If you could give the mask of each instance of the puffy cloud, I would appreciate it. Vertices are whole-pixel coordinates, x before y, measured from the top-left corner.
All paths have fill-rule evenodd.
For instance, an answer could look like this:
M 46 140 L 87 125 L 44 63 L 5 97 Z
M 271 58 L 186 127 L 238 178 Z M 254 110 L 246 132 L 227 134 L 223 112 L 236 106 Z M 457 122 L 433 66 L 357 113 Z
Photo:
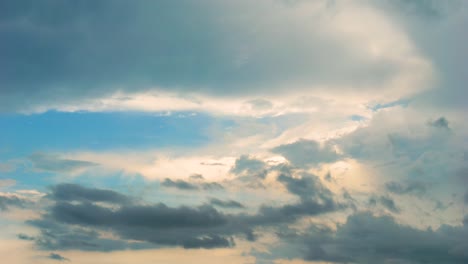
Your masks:
M 289 144 L 281 145 L 272 149 L 272 152 L 277 153 L 283 155 L 287 159 L 294 165 L 300 167 L 304 167 L 317 165 L 323 163 L 329 163 L 334 162 L 340 159 L 341 155 L 337 153 L 337 152 L 333 145 L 326 143 L 322 145 L 317 141 L 301 139 L 301 140 L 294 142 Z
M 381 196 L 377 197 L 371 197 L 369 200 L 369 205 L 374 206 L 378 203 L 388 210 L 394 213 L 400 213 L 401 210 L 397 207 L 395 202 L 392 198 L 385 196 Z
M 315 216 L 343 209 L 344 207 L 336 202 L 331 192 L 321 185 L 314 175 L 306 175 L 309 189 L 315 195 L 305 196 L 297 191 L 292 187 L 294 179 L 288 175 L 282 175 L 278 180 L 286 185 L 291 193 L 300 197 L 300 202 L 277 206 L 263 205 L 253 214 L 240 213 L 236 214 L 228 214 L 217 210 L 213 206 L 225 208 L 243 208 L 244 206 L 238 202 L 230 200 L 224 201 L 213 197 L 210 201 L 210 205 L 172 207 L 162 203 L 149 204 L 136 201 L 128 196 L 113 191 L 89 188 L 73 184 L 61 184 L 51 188 L 51 193 L 45 196 L 52 204 L 39 219 L 29 220 L 28 224 L 39 229 L 41 233 L 35 237 L 23 234 L 21 239 L 29 238 L 34 240 L 39 247 L 45 250 L 78 249 L 92 251 L 109 251 L 113 250 L 145 248 L 165 246 L 181 246 L 185 248 L 209 248 L 230 247 L 234 245 L 233 236 L 241 236 L 251 240 L 256 239 L 253 230 L 259 227 L 268 227 L 275 228 L 280 225 L 294 222 L 304 216 Z M 102 232 L 112 232 L 117 238 L 102 236 Z
M 4 194 L 0 193 L 0 210 L 7 210 L 11 207 L 16 207 L 23 208 L 31 204 L 31 201 L 17 195 L 11 194 Z
M 49 254 L 48 257 L 50 259 L 60 261 L 70 261 L 69 259 L 64 257 L 59 254 L 55 253 L 53 253 L 53 252 Z
M 468 243 L 468 226 L 450 226 L 444 225 L 435 230 L 429 229 L 423 230 L 399 224 L 391 216 L 375 216 L 366 212 L 360 212 L 349 216 L 344 224 L 339 224 L 336 230 L 323 226 L 313 225 L 305 232 L 297 233 L 284 233 L 283 237 L 290 242 L 296 243 L 304 252 L 303 259 L 311 261 L 326 261 L 336 263 L 438 263 L 462 264 L 468 261 L 467 249 Z
M 448 120 L 444 117 L 441 117 L 429 123 L 430 125 L 438 128 L 442 128 L 449 129 L 449 124 Z

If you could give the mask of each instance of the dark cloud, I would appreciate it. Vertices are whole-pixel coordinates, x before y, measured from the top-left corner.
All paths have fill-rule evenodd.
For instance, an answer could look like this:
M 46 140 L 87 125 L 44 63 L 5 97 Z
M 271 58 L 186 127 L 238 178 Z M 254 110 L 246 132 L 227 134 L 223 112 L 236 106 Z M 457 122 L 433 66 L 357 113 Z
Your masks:
M 277 153 L 283 155 L 287 159 L 294 165 L 300 167 L 304 167 L 317 165 L 321 163 L 335 162 L 341 158 L 339 154 L 335 150 L 333 146 L 329 143 L 327 143 L 322 146 L 317 141 L 309 140 L 302 139 L 293 143 L 279 146 L 272 149 L 272 152 Z
M 293 194 L 298 195 L 300 202 L 275 207 L 266 205 L 261 206 L 257 212 L 253 214 L 240 213 L 236 214 L 227 214 L 219 211 L 210 205 L 170 207 L 162 203 L 151 204 L 129 203 L 133 199 L 105 190 L 93 189 L 74 185 L 59 185 L 51 188 L 52 192 L 46 196 L 52 204 L 39 219 L 31 220 L 27 222 L 40 230 L 40 235 L 33 238 L 36 244 L 43 250 L 56 250 L 73 249 L 103 251 L 145 248 L 165 246 L 180 246 L 186 248 L 205 248 L 228 247 L 234 246 L 233 236 L 240 235 L 250 240 L 256 239 L 252 229 L 259 227 L 270 227 L 274 228 L 280 225 L 294 222 L 303 216 L 314 216 L 342 209 L 342 207 L 334 201 L 330 191 L 326 190 L 316 179 L 302 180 L 308 183 L 309 191 L 314 195 L 307 195 L 291 186 L 297 184 L 285 174 L 281 181 L 289 186 Z M 235 201 L 224 201 L 217 199 L 211 199 L 211 204 L 217 206 L 235 208 L 242 208 L 243 205 Z M 101 231 L 115 233 L 120 239 L 109 239 L 100 236 Z M 70 195 L 61 194 L 55 190 L 64 190 L 64 186 L 69 190 Z M 110 207 L 98 202 L 107 202 L 113 204 Z M 87 199 L 82 197 L 88 195 Z
M 378 203 L 386 209 L 394 213 L 400 213 L 401 211 L 401 209 L 397 207 L 396 203 L 395 202 L 392 198 L 385 196 L 381 196 L 377 197 L 373 196 L 370 198 L 369 199 L 369 205 L 372 206 L 376 206 Z
M 467 191 L 464 196 L 464 203 L 467 204 L 468 204 L 468 191 Z
M 29 159 L 33 165 L 35 169 L 54 172 L 71 172 L 75 170 L 96 166 L 99 165 L 92 162 L 76 160 L 67 159 L 63 159 L 57 156 L 43 153 L 35 153 L 31 155 L 30 154 Z
M 50 259 L 60 261 L 70 261 L 69 259 L 62 256 L 56 253 L 50 253 L 48 257 Z
M 98 232 L 87 227 L 72 226 L 44 216 L 43 218 L 34 220 L 27 221 L 28 224 L 39 229 L 40 233 L 37 237 L 28 236 L 29 240 L 33 240 L 39 249 L 48 251 L 49 250 L 71 250 L 94 251 L 101 251 L 105 252 L 118 250 L 155 248 L 155 245 L 150 243 L 129 241 L 120 238 L 114 239 L 106 238 L 102 237 Z
M 429 122 L 429 125 L 437 128 L 450 129 L 448 120 L 444 117 L 441 117 L 436 120 Z
M 252 176 L 258 176 L 263 179 L 266 175 L 266 170 L 267 164 L 264 162 L 260 160 L 254 158 L 247 155 L 243 155 L 236 159 L 234 166 L 231 168 L 231 172 L 237 175 Z
M 318 177 L 310 174 L 304 173 L 299 177 L 296 178 L 291 175 L 287 168 L 283 168 L 283 173 L 278 177 L 278 181 L 283 183 L 290 193 L 299 197 L 299 202 L 288 204 L 281 206 L 272 206 L 264 205 L 260 207 L 258 215 L 251 218 L 252 222 L 260 225 L 276 223 L 282 223 L 293 222 L 303 216 L 311 216 L 323 214 L 330 212 L 341 210 L 348 206 L 339 203 L 335 200 L 332 192 L 322 185 Z
M 32 241 L 36 239 L 32 236 L 31 236 L 24 234 L 18 234 L 17 237 L 18 239 L 23 240 Z
M 399 224 L 390 216 L 376 216 L 365 212 L 361 212 L 349 216 L 345 224 L 337 226 L 336 230 L 317 225 L 311 226 L 307 231 L 296 234 L 285 234 L 281 236 L 287 241 L 292 242 L 299 246 L 304 253 L 303 258 L 309 261 L 323 261 L 337 263 L 417 263 L 437 264 L 441 263 L 454 264 L 468 263 L 468 226 L 442 226 L 436 230 L 428 229 L 422 230 Z
M 167 187 L 180 189 L 185 190 L 195 190 L 199 188 L 194 184 L 181 180 L 173 180 L 166 178 L 161 184 L 162 186 Z
M 246 207 L 242 204 L 236 201 L 232 200 L 222 200 L 215 198 L 213 198 L 209 201 L 211 205 L 212 205 L 224 208 L 244 208 Z
M 419 181 L 411 181 L 402 183 L 393 181 L 389 182 L 388 181 L 385 185 L 386 190 L 392 193 L 402 195 L 408 194 L 411 195 L 415 195 L 420 196 L 425 194 L 427 190 L 427 186 L 428 185 L 423 182 Z
M 110 190 L 99 189 L 87 188 L 77 184 L 59 184 L 51 187 L 52 192 L 49 195 L 52 200 L 67 201 L 95 202 L 105 202 L 119 204 L 124 204 L 129 203 L 133 200 L 126 196 L 114 191 Z
M 203 175 L 199 174 L 194 174 L 188 177 L 190 178 L 188 179 L 193 180 L 204 180 L 204 179 Z
M 9 209 L 11 207 L 24 208 L 27 206 L 32 204 L 32 202 L 28 200 L 21 197 L 15 195 L 11 195 L 5 196 L 0 194 L 0 210 L 4 211 Z
M 208 190 L 221 190 L 225 188 L 220 184 L 215 182 L 190 182 L 182 180 L 173 180 L 166 178 L 161 184 L 162 186 L 170 188 L 176 188 L 182 190 L 201 190 L 199 189 Z M 197 180 L 204 179 L 202 178 L 197 178 Z
M 368 87 L 377 87 L 376 83 L 393 78 L 399 72 L 398 64 L 390 60 L 369 58 L 341 41 L 317 31 L 311 27 L 297 27 L 296 13 L 290 11 L 301 7 L 280 5 L 274 1 L 257 2 L 237 1 L 229 3 L 211 0 L 195 1 L 174 1 L 162 2 L 144 1 L 131 4 L 125 1 L 60 1 L 48 0 L 40 3 L 30 0 L 22 2 L 7 0 L 0 3 L 0 22 L 3 26 L 0 31 L 2 42 L 0 68 L 4 69 L 0 74 L 1 90 L 0 111 L 27 110 L 36 107 L 59 102 L 64 104 L 107 96 L 119 91 L 131 93 L 150 90 L 154 87 L 179 93 L 192 92 L 221 96 L 270 94 L 276 92 L 289 93 L 291 85 L 312 87 L 316 84 L 328 83 L 330 87 L 341 87 L 343 83 L 373 84 Z M 327 58 L 331 51 L 335 55 L 333 61 Z

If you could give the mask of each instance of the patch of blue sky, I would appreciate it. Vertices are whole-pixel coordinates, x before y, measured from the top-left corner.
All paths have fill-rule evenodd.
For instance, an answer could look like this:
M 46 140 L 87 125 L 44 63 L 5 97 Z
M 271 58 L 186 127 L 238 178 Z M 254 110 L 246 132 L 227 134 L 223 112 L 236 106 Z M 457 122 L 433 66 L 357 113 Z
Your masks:
M 102 113 L 86 112 L 75 112 L 71 113 L 50 111 L 45 113 L 29 115 L 11 114 L 0 115 L 0 159 L 11 158 L 28 155 L 34 152 L 41 151 L 94 150 L 125 149 L 143 149 L 172 146 L 177 147 L 197 147 L 211 141 L 206 129 L 215 122 L 213 117 L 205 114 L 159 115 L 151 113 L 131 112 L 106 112 Z
M 359 115 L 351 115 L 349 118 L 353 121 L 363 121 L 367 119 L 366 117 Z

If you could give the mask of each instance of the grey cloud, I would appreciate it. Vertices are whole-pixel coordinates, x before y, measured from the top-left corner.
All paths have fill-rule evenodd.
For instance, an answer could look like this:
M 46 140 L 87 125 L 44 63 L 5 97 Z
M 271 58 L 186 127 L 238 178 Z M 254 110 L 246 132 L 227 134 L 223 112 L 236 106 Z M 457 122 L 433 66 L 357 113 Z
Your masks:
M 397 207 L 395 202 L 392 198 L 384 196 L 381 196 L 379 199 L 380 203 L 387 209 L 394 213 L 400 213 L 401 210 Z
M 211 206 L 212 205 L 221 207 L 226 208 L 244 208 L 246 207 L 242 204 L 236 201 L 232 200 L 222 200 L 215 198 L 210 199 L 210 201 Z
M 167 187 L 180 189 L 185 190 L 195 190 L 199 188 L 195 185 L 191 183 L 181 180 L 176 180 L 174 181 L 170 179 L 166 178 L 161 184 L 162 186 Z
M 429 122 L 429 125 L 434 127 L 439 128 L 449 129 L 449 124 L 448 120 L 445 117 L 441 117 L 433 121 Z
M 55 172 L 71 172 L 76 170 L 91 167 L 99 165 L 92 162 L 76 160 L 67 159 L 63 159 L 57 156 L 43 153 L 35 153 L 29 156 L 29 160 L 33 163 L 34 168 L 41 170 Z
M 385 196 L 381 196 L 377 197 L 373 196 L 370 198 L 369 199 L 369 205 L 371 206 L 375 206 L 378 204 L 379 204 L 388 210 L 394 213 L 400 213 L 401 211 L 401 209 L 397 207 L 397 206 L 395 202 L 392 198 Z
M 52 193 L 46 196 L 52 202 L 40 219 L 32 220 L 27 222 L 41 231 L 40 235 L 34 238 L 34 242 L 43 250 L 79 249 L 84 250 L 105 251 L 127 249 L 150 248 L 165 246 L 180 246 L 186 248 L 205 248 L 228 247 L 234 246 L 233 236 L 241 235 L 250 240 L 254 240 L 253 228 L 262 227 L 270 227 L 274 228 L 280 225 L 294 222 L 303 216 L 314 216 L 338 210 L 344 208 L 333 200 L 331 193 L 315 182 L 311 187 L 310 191 L 316 194 L 309 196 L 303 196 L 298 203 L 286 204 L 278 207 L 265 205 L 261 206 L 257 212 L 253 214 L 240 213 L 236 214 L 227 214 L 219 211 L 210 205 L 170 207 L 162 203 L 150 204 L 128 203 L 128 199 L 116 198 L 122 196 L 102 190 L 72 185 L 65 185 L 70 189 L 76 188 L 76 191 L 70 190 L 71 195 L 54 195 L 54 191 L 63 187 L 51 187 Z M 212 205 L 238 207 L 242 205 L 234 201 L 226 201 L 211 199 Z M 121 239 L 109 239 L 100 236 L 100 231 L 112 232 Z M 107 206 L 97 203 L 102 201 L 114 203 L 112 207 Z M 82 194 L 90 194 L 88 199 L 83 199 Z M 322 190 L 327 193 L 321 195 Z
M 254 176 L 258 176 L 263 179 L 266 175 L 266 168 L 267 164 L 264 162 L 260 160 L 254 158 L 247 155 L 243 155 L 236 159 L 234 166 L 231 168 L 231 172 L 238 175 Z
M 0 68 L 4 69 L 0 75 L 1 91 L 0 111 L 29 110 L 36 107 L 60 102 L 64 104 L 108 96 L 118 91 L 131 92 L 147 91 L 155 87 L 179 93 L 190 91 L 218 96 L 271 94 L 277 92 L 288 93 L 291 85 L 311 87 L 315 84 L 327 83 L 329 87 L 339 87 L 342 83 L 353 83 L 359 86 L 380 87 L 374 84 L 393 78 L 400 70 L 393 60 L 370 58 L 354 51 L 352 47 L 311 27 L 297 26 L 298 21 L 290 10 L 301 7 L 281 5 L 274 1 L 263 1 L 252 3 L 248 1 L 225 2 L 205 0 L 201 1 L 175 1 L 163 2 L 143 1 L 131 4 L 125 1 L 40 1 L 19 2 L 8 0 L 0 3 L 0 15 L 2 47 Z M 305 17 L 313 25 L 315 16 Z M 328 59 L 330 53 L 335 55 L 333 60 Z
M 5 211 L 12 207 L 23 208 L 24 208 L 27 206 L 32 204 L 32 202 L 30 201 L 15 195 L 11 195 L 7 196 L 0 195 L 0 209 L 1 211 Z
M 204 179 L 203 175 L 199 174 L 194 174 L 188 177 L 190 178 L 188 179 L 193 180 L 204 180 Z
M 323 163 L 333 162 L 339 160 L 341 157 L 335 150 L 333 146 L 328 142 L 322 146 L 316 141 L 302 139 L 290 144 L 281 145 L 272 149 L 272 152 L 277 153 L 283 155 L 287 159 L 294 165 L 300 167 L 304 167 L 316 165 Z
M 345 224 L 337 226 L 336 231 L 326 227 L 315 225 L 311 226 L 307 231 L 300 234 L 286 234 L 282 236 L 285 240 L 295 244 L 305 253 L 302 257 L 309 261 L 326 261 L 336 263 L 420 263 L 437 264 L 441 263 L 452 264 L 460 264 L 468 262 L 468 226 L 450 226 L 444 225 L 436 230 L 428 229 L 422 230 L 399 224 L 390 216 L 376 216 L 365 212 L 361 212 L 349 216 Z
M 467 204 L 468 204 L 468 191 L 467 191 L 464 196 L 464 203 Z
M 425 194 L 427 190 L 427 186 L 428 185 L 423 182 L 419 181 L 411 181 L 402 183 L 393 181 L 389 181 L 385 185 L 386 190 L 392 193 L 396 194 L 403 195 L 407 194 L 420 196 Z
M 72 226 L 56 221 L 52 219 L 44 217 L 40 219 L 26 221 L 28 224 L 39 229 L 41 233 L 36 237 L 28 236 L 28 240 L 33 240 L 39 249 L 44 250 L 71 250 L 94 251 L 101 251 L 105 252 L 117 250 L 154 248 L 155 246 L 151 244 L 143 242 L 130 242 L 123 239 L 111 239 L 101 237 L 98 232 L 90 229 L 76 226 Z
M 59 184 L 51 187 L 52 192 L 49 195 L 51 199 L 63 201 L 101 202 L 106 202 L 110 203 L 123 204 L 129 203 L 133 200 L 128 197 L 117 192 L 111 190 L 97 189 L 92 189 L 83 187 L 77 184 L 65 184 Z
M 55 253 L 50 253 L 48 257 L 50 259 L 60 261 L 70 261 L 69 259 L 64 257 L 59 254 Z
M 24 234 L 18 234 L 17 237 L 18 239 L 23 240 L 32 241 L 36 239 L 32 236 L 31 236 Z
M 221 190 L 225 188 L 220 184 L 215 182 L 189 182 L 182 180 L 173 180 L 166 178 L 161 184 L 162 186 L 170 188 L 175 188 L 183 190 L 201 190 L 199 189 L 208 190 Z M 197 180 L 204 179 L 202 178 L 197 178 Z

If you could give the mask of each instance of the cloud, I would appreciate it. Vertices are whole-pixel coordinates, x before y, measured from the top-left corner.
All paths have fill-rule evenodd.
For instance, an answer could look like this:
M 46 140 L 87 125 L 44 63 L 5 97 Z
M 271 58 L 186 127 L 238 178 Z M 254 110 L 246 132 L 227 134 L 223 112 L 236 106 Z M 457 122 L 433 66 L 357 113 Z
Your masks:
M 431 122 L 429 122 L 429 125 L 434 127 L 439 128 L 449 129 L 449 124 L 448 120 L 444 117 L 441 117 Z
M 346 223 L 338 225 L 336 230 L 318 225 L 312 225 L 306 232 L 283 234 L 283 238 L 303 250 L 303 259 L 310 261 L 323 261 L 337 263 L 439 263 L 459 264 L 468 262 L 468 257 L 466 253 L 468 249 L 468 226 L 452 226 L 444 225 L 435 230 L 429 229 L 423 230 L 399 224 L 391 216 L 375 216 L 367 212 L 359 212 L 348 217 Z
M 0 193 L 0 210 L 5 211 L 12 207 L 23 208 L 27 206 L 32 204 L 33 203 L 29 200 L 14 194 L 4 194 Z
M 400 213 L 401 211 L 396 205 L 395 201 L 391 198 L 387 196 L 381 196 L 375 197 L 377 196 L 371 196 L 369 199 L 369 205 L 373 207 L 379 204 L 389 211 L 395 213 Z
M 304 216 L 315 216 L 344 208 L 335 202 L 330 191 L 325 188 L 315 179 L 314 185 L 310 185 L 310 191 L 316 195 L 305 197 L 298 203 L 286 204 L 279 206 L 261 205 L 257 212 L 250 214 L 241 213 L 235 214 L 228 214 L 217 210 L 212 205 L 227 208 L 243 208 L 242 204 L 231 200 L 225 201 L 213 198 L 209 201 L 211 205 L 185 206 L 172 207 L 162 203 L 149 204 L 142 202 L 129 203 L 131 198 L 113 191 L 89 188 L 73 184 L 63 184 L 52 187 L 51 192 L 46 197 L 52 205 L 46 208 L 44 213 L 39 219 L 29 220 L 28 224 L 40 230 L 40 235 L 34 237 L 34 241 L 42 250 L 55 250 L 76 249 L 92 251 L 108 251 L 124 249 L 153 248 L 164 246 L 180 246 L 186 248 L 210 248 L 231 247 L 235 245 L 233 238 L 239 236 L 252 240 L 256 238 L 252 231 L 259 227 L 266 227 L 275 228 L 280 225 L 294 222 Z M 102 236 L 101 232 L 110 232 L 119 238 L 114 239 Z
M 70 261 L 69 259 L 64 257 L 59 254 L 55 253 L 50 253 L 48 257 L 50 259 L 60 261 Z
M 201 190 L 199 189 L 206 190 L 221 190 L 225 188 L 220 184 L 216 182 L 189 182 L 182 180 L 172 180 L 168 178 L 166 178 L 161 184 L 162 186 L 170 188 L 176 188 L 182 190 Z M 198 180 L 201 178 L 195 178 Z
M 224 208 L 244 208 L 246 207 L 242 204 L 236 201 L 232 200 L 226 200 L 226 201 L 215 198 L 211 198 L 209 201 L 211 205 L 212 205 Z
M 251 176 L 257 176 L 263 179 L 266 175 L 266 170 L 265 168 L 267 164 L 263 161 L 247 155 L 243 155 L 236 159 L 235 162 L 234 166 L 231 168 L 230 172 L 236 174 L 236 175 Z
M 174 181 L 170 179 L 166 178 L 161 184 L 162 186 L 167 187 L 175 188 L 185 190 L 195 190 L 199 188 L 195 185 L 191 183 L 181 180 L 176 180 Z
M 408 194 L 411 195 L 415 195 L 420 196 L 425 194 L 427 190 L 427 186 L 428 185 L 423 182 L 419 181 L 412 181 L 403 183 L 392 181 L 385 183 L 385 186 L 386 190 L 392 193 L 402 195 Z
M 340 159 L 341 157 L 335 149 L 333 145 L 326 143 L 322 146 L 318 141 L 302 139 L 293 143 L 282 145 L 276 147 L 271 150 L 273 153 L 277 153 L 283 155 L 287 159 L 294 165 L 300 167 L 305 167 L 318 165 L 322 163 L 327 163 L 334 162 Z
M 92 162 L 86 161 L 67 159 L 63 159 L 55 155 L 48 154 L 42 153 L 34 153 L 28 157 L 32 163 L 35 169 L 52 172 L 69 173 L 91 167 L 97 166 L 98 164 Z
M 248 1 L 224 2 L 207 0 L 198 2 L 173 2 L 169 3 L 143 2 L 131 5 L 122 1 L 84 2 L 78 4 L 73 1 L 37 3 L 3 2 L 0 36 L 4 43 L 1 68 L 9 69 L 0 76 L 2 84 L 1 111 L 42 111 L 46 109 L 73 109 L 73 105 L 106 105 L 106 100 L 120 94 L 123 99 L 144 93 L 171 93 L 174 97 L 185 98 L 198 94 L 214 97 L 250 97 L 252 107 L 264 109 L 270 105 L 261 96 L 278 94 L 289 95 L 293 86 L 295 91 L 325 93 L 358 92 L 364 95 L 411 93 L 421 88 L 420 79 L 430 75 L 430 64 L 416 52 L 409 39 L 402 30 L 390 22 L 382 11 L 364 3 L 338 3 L 330 6 L 326 0 L 312 3 L 301 1 L 289 6 L 281 1 L 264 0 L 253 3 Z M 56 10 L 53 15 L 47 14 L 47 10 Z M 331 53 L 335 59 L 328 59 Z
M 52 192 L 49 194 L 49 198 L 54 200 L 67 201 L 94 202 L 104 202 L 118 204 L 125 204 L 130 203 L 133 199 L 119 193 L 111 190 L 95 189 L 86 188 L 81 186 L 77 184 L 63 183 L 51 187 Z

